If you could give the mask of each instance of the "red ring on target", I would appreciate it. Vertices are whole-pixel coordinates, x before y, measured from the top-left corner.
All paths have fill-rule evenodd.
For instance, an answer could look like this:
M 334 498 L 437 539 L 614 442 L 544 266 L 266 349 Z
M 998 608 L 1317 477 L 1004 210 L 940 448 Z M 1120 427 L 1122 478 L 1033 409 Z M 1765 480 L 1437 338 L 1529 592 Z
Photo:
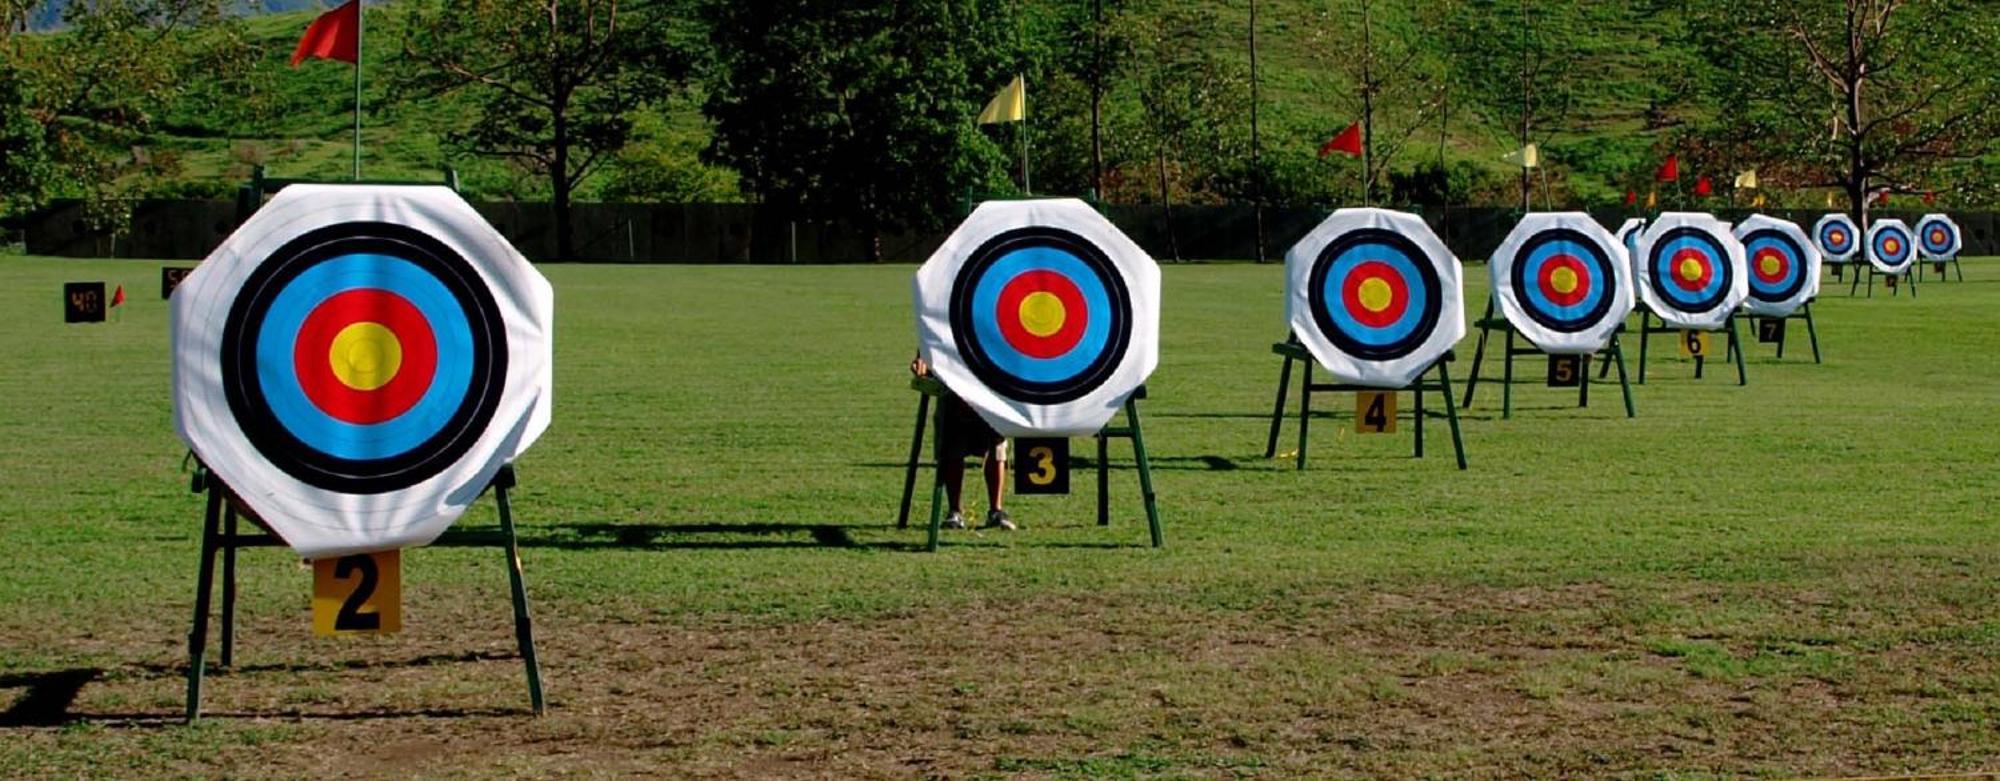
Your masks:
M 1369 328 L 1385 328 L 1400 320 L 1409 304 L 1409 291 L 1406 282 L 1394 268 L 1385 262 L 1371 260 L 1360 263 L 1349 273 L 1342 287 L 1343 302 L 1348 312 L 1356 321 Z M 1363 300 L 1362 286 L 1371 281 L 1380 281 L 1387 286 L 1388 300 L 1378 309 L 1370 309 Z
M 1713 261 L 1707 254 L 1692 248 L 1685 248 L 1676 253 L 1671 260 L 1671 279 L 1679 287 L 1690 292 L 1704 290 L 1714 276 Z M 1697 274 L 1691 278 L 1685 274 L 1689 261 L 1696 264 Z
M 405 298 L 382 289 L 354 289 L 331 296 L 313 308 L 302 323 L 294 347 L 294 366 L 301 389 L 312 403 L 329 416 L 355 425 L 370 425 L 394 419 L 415 406 L 429 389 L 437 370 L 436 338 L 421 312 Z M 352 387 L 335 373 L 331 356 L 335 340 L 348 327 L 368 323 L 380 325 L 394 335 L 400 349 L 400 363 L 392 378 L 372 390 Z
M 1537 281 L 1540 291 L 1550 302 L 1563 307 L 1574 306 L 1587 298 L 1591 291 L 1592 279 L 1584 263 L 1573 255 L 1565 254 L 1555 254 L 1542 264 Z M 1565 293 L 1556 286 L 1554 276 L 1557 269 L 1567 269 L 1572 275 L 1573 287 Z
M 1007 282 L 998 296 L 996 319 L 1003 337 L 1011 347 L 1028 356 L 1040 359 L 1049 359 L 1065 355 L 1079 343 L 1088 323 L 1088 306 L 1081 291 L 1074 282 L 1062 274 L 1044 269 L 1034 269 L 1022 273 Z M 1039 293 L 1053 295 L 1061 306 L 1060 323 L 1054 332 L 1039 335 L 1030 330 L 1024 316 L 1023 307 L 1029 296 Z
M 1776 248 L 1767 246 L 1760 249 L 1751 260 L 1751 271 L 1760 281 L 1773 286 L 1782 284 L 1790 273 L 1790 259 L 1784 252 Z M 1774 270 L 1768 273 L 1765 269 L 1766 261 L 1772 261 Z

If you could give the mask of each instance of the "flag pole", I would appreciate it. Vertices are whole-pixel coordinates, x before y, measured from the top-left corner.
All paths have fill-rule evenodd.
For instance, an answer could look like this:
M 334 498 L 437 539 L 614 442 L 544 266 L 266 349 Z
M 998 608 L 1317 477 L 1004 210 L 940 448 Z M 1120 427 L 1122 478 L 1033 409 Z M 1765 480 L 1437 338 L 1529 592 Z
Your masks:
M 1021 147 L 1023 188 L 1024 194 L 1033 195 L 1030 175 L 1030 145 L 1028 137 L 1028 114 L 1026 110 L 1026 88 L 1024 74 L 1021 78 L 1022 88 L 1020 97 L 1022 110 L 1018 127 Z
M 353 178 L 358 182 L 361 178 L 362 91 L 362 55 L 365 32 L 365 0 L 353 0 L 356 4 L 356 38 L 354 80 Z

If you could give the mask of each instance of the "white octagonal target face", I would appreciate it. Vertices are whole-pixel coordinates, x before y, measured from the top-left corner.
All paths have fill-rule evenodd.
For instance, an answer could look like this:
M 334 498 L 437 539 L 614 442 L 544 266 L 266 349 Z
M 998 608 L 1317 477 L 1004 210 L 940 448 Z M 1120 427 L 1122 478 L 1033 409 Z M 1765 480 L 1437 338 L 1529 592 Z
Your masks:
M 1908 226 L 1898 219 L 1878 219 L 1873 221 L 1867 233 L 1866 240 L 1868 261 L 1877 271 L 1887 274 L 1900 274 L 1909 270 L 1917 256 L 1916 242 Z
M 1796 223 L 1760 214 L 1750 217 L 1736 227 L 1734 235 L 1744 248 L 1749 286 L 1743 309 L 1751 314 L 1769 317 L 1787 317 L 1819 293 L 1821 256 L 1817 248 Z
M 1076 198 L 989 202 L 979 205 L 916 272 L 913 288 L 920 351 L 938 378 L 1001 434 L 1012 436 L 1092 434 L 1103 427 L 1157 366 L 1160 278 L 1156 262 L 1093 208 Z
M 190 274 L 172 297 L 173 398 L 175 427 L 191 449 L 255 514 L 304 558 L 318 558 L 425 544 L 446 529 L 484 489 L 496 472 L 528 447 L 550 424 L 553 296 L 549 283 L 469 205 L 447 187 L 296 185 L 283 189 Z
M 1844 263 L 1855 259 L 1860 249 L 1862 233 L 1852 218 L 1843 213 L 1830 213 L 1823 216 L 1815 225 L 1813 232 L 1814 241 L 1824 258 L 1829 262 Z
M 1541 350 L 1551 353 L 1589 354 L 1603 349 L 1634 306 L 1628 259 L 1622 244 L 1587 214 L 1580 212 L 1526 214 L 1494 253 L 1489 266 L 1495 298 L 1508 322 Z
M 1732 235 L 1729 225 L 1705 213 L 1668 212 L 1652 222 L 1639 238 L 1637 265 L 1642 299 L 1654 315 L 1673 328 L 1713 330 L 1722 326 L 1748 295 L 1743 245 Z
M 1287 317 L 1293 333 L 1336 377 L 1358 384 L 1394 388 L 1407 387 L 1465 335 L 1461 265 L 1435 234 L 1416 215 L 1375 208 L 1338 209 L 1293 246 L 1287 254 Z
M 1950 260 L 1956 258 L 1962 248 L 1962 238 L 1958 226 L 1945 214 L 1934 213 L 1925 215 L 1919 220 L 1915 229 L 1917 244 L 1922 258 L 1934 260 Z

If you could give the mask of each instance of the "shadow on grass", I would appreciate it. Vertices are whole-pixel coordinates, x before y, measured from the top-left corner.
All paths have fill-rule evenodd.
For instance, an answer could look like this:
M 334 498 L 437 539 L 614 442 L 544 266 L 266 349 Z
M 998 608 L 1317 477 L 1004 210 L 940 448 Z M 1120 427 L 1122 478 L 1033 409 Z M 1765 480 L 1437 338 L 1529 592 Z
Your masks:
M 1264 460 L 1260 457 L 1233 457 L 1213 455 L 1196 456 L 1153 456 L 1149 459 L 1154 470 L 1230 471 Z M 1096 470 L 1097 465 L 1095 458 L 1082 455 L 1074 449 L 1070 465 L 1073 474 Z M 848 466 L 865 469 L 907 469 L 907 462 L 854 462 Z M 1111 471 L 1130 471 L 1136 469 L 1136 463 L 1129 455 L 1117 458 L 1114 444 L 1114 456 L 1109 463 Z M 920 463 L 918 488 L 925 489 L 929 487 L 929 474 L 934 465 L 927 461 Z
M 922 548 L 917 543 L 884 541 L 861 542 L 852 537 L 852 530 L 866 528 L 889 529 L 889 525 L 867 526 L 827 524 L 746 523 L 708 522 L 680 524 L 642 524 L 586 523 L 542 525 L 522 529 L 519 546 L 530 548 L 552 548 L 568 550 L 635 549 L 646 550 L 697 549 L 760 549 L 805 548 L 912 550 Z M 441 539 L 437 547 L 453 547 L 455 543 Z M 480 542 L 467 542 L 466 546 L 486 547 Z
M 96 668 L 75 668 L 59 671 L 0 676 L 0 690 L 15 689 L 26 689 L 26 693 L 18 698 L 8 710 L 0 714 L 0 728 L 38 726 L 57 726 L 73 720 L 68 710 L 84 686 L 102 676 L 103 670 Z

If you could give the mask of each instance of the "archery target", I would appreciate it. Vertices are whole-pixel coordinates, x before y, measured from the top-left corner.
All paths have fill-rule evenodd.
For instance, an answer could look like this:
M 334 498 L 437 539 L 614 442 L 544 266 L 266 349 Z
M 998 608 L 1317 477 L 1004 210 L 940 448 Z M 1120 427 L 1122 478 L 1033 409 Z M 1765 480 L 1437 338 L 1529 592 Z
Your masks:
M 1157 365 L 1158 265 L 1125 236 L 1083 202 L 1068 199 L 983 203 L 918 272 L 914 291 L 919 320 L 919 339 L 928 361 L 950 389 L 973 406 L 997 430 L 1010 436 L 1088 434 L 1101 428 Z
M 497 471 L 531 444 L 549 422 L 551 290 L 543 278 L 449 188 L 296 185 L 283 190 L 227 240 L 184 282 L 174 299 L 175 409 L 177 427 L 199 457 L 268 525 L 306 558 L 390 549 L 428 542 L 457 518 Z
M 1761 215 L 1751 216 L 1736 228 L 1735 235 L 1744 248 L 1749 289 L 1742 308 L 1751 314 L 1775 317 L 1787 316 L 1817 295 L 1820 281 L 1820 253 L 1796 223 Z
M 1617 239 L 1582 212 L 1526 214 L 1494 253 L 1489 268 L 1498 304 L 1508 322 L 1539 348 L 1548 353 L 1593 353 L 1604 348 L 1633 306 L 1627 256 Z
M 1424 372 L 1464 334 L 1460 264 L 1422 220 L 1412 215 L 1380 209 L 1343 209 L 1335 212 L 1290 249 L 1287 255 L 1288 315 L 1293 331 L 1319 361 L 1344 380 L 1378 387 L 1404 387 Z
M 1842 213 L 1830 213 L 1822 217 L 1816 224 L 1814 230 L 1814 240 L 1823 257 L 1829 262 L 1842 263 L 1855 259 L 1861 245 L 1861 231 L 1850 217 Z
M 1886 274 L 1901 274 L 1908 270 L 1917 257 L 1916 242 L 1906 223 L 1895 219 L 1878 219 L 1873 222 L 1866 236 L 1868 261 L 1879 271 Z
M 1947 260 L 1954 259 L 1962 249 L 1962 240 L 1959 228 L 1946 214 L 1927 214 L 1920 219 L 1915 229 L 1917 246 L 1922 257 L 1931 260 Z
M 1673 328 L 1712 330 L 1721 326 L 1748 295 L 1743 245 L 1730 233 L 1729 226 L 1706 213 L 1664 213 L 1646 229 L 1639 239 L 1638 267 L 1642 298 L 1653 314 Z

